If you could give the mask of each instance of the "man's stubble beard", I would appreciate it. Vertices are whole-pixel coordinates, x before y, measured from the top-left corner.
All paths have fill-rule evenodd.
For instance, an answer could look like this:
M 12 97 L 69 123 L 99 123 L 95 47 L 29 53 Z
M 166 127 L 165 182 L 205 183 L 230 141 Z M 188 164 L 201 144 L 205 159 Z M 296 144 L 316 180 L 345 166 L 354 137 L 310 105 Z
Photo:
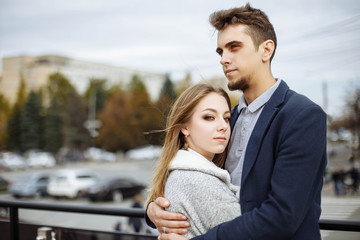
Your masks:
M 228 80 L 228 86 L 229 90 L 233 91 L 238 90 L 244 91 L 245 90 L 248 88 L 249 88 L 248 82 L 246 77 L 242 77 L 242 78 L 235 80 L 232 81 Z

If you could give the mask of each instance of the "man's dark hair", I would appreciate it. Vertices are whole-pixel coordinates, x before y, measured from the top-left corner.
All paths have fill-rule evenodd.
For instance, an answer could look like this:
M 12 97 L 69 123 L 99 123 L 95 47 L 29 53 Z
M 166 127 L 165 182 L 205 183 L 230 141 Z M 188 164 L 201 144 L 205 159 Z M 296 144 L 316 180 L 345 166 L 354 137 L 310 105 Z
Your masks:
M 274 51 L 271 57 L 271 61 L 274 55 L 277 45 L 277 40 L 275 31 L 266 14 L 262 11 L 260 9 L 252 8 L 248 2 L 245 6 L 236 8 L 232 8 L 227 10 L 223 10 L 217 11 L 211 14 L 209 18 L 211 25 L 215 27 L 216 30 L 220 31 L 224 29 L 230 25 L 242 24 L 248 26 L 247 30 L 247 34 L 251 37 L 254 43 L 254 45 L 258 50 L 259 45 L 265 41 L 270 39 L 274 42 L 275 46 Z

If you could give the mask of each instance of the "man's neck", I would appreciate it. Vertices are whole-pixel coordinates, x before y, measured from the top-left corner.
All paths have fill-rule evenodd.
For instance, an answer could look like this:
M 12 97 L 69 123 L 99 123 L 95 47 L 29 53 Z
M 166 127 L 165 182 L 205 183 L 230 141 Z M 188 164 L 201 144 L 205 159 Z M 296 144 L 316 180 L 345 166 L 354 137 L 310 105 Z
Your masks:
M 251 104 L 255 99 L 261 95 L 276 83 L 276 80 L 272 75 L 268 76 L 268 77 L 260 79 L 259 80 L 254 82 L 249 88 L 243 91 L 243 92 L 247 105 Z

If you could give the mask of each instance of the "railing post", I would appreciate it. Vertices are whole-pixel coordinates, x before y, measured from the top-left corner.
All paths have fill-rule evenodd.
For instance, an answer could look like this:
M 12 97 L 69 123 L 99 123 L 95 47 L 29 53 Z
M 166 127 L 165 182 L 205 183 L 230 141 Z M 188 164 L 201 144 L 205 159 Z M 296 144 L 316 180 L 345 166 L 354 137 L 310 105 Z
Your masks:
M 10 212 L 10 239 L 13 240 L 19 240 L 19 224 L 18 211 L 18 207 L 11 206 L 10 208 L 9 206 Z

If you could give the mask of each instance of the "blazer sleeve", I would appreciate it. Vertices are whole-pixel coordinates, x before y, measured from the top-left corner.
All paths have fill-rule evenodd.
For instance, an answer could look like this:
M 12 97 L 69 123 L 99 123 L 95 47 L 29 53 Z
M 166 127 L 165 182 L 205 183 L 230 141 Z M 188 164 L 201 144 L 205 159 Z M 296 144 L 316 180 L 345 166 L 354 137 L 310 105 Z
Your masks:
M 273 172 L 271 179 L 271 188 L 265 201 L 262 202 L 260 206 L 242 214 L 242 215 L 229 222 L 224 223 L 217 226 L 204 235 L 193 238 L 194 239 L 220 240 L 245 239 L 291 239 L 301 224 L 303 224 L 304 219 L 307 214 L 320 215 L 320 206 L 315 206 L 315 200 L 321 190 L 323 173 L 326 163 L 326 129 L 326 116 L 319 106 L 313 104 L 302 108 L 291 111 L 291 115 L 284 115 L 282 127 L 279 130 L 281 133 L 275 141 L 279 142 L 277 151 L 275 151 Z M 313 212 L 315 213 L 310 213 L 310 207 Z

